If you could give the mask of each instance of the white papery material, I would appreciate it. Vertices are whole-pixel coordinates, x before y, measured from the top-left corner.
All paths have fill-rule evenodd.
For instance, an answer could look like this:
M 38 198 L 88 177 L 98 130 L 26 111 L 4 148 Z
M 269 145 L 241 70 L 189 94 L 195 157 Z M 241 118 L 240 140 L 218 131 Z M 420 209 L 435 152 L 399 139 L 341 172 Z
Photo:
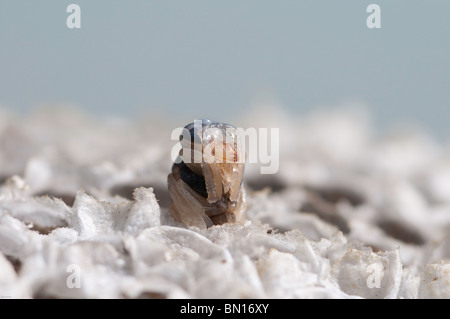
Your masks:
M 52 109 L 40 111 L 28 119 L 20 119 L 2 111 L 0 121 L 0 290 L 1 297 L 23 298 L 44 297 L 91 298 L 349 298 L 450 298 L 450 241 L 447 233 L 450 228 L 450 191 L 448 161 L 445 150 L 419 133 L 390 137 L 382 141 L 372 140 L 365 120 L 345 112 L 324 113 L 302 119 L 286 118 L 262 118 L 267 123 L 282 121 L 279 178 L 286 187 L 277 193 L 266 190 L 255 192 L 248 188 L 247 222 L 243 225 L 227 224 L 206 229 L 187 228 L 173 221 L 167 210 L 167 175 L 170 170 L 171 130 L 186 123 L 169 124 L 156 118 L 131 123 L 117 122 L 98 122 L 74 111 Z M 331 188 L 354 192 L 363 199 L 359 204 L 352 203 L 349 196 L 334 201 L 318 195 L 311 197 L 311 190 L 303 186 L 324 190 Z M 244 179 L 258 180 L 258 170 L 250 166 Z M 249 116 L 248 125 L 258 126 L 254 119 Z

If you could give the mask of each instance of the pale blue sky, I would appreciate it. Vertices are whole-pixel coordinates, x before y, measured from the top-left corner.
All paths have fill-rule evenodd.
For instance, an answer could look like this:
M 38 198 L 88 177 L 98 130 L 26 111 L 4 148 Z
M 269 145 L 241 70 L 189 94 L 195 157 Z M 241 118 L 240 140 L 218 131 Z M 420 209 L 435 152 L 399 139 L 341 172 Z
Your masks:
M 442 0 L 424 1 L 417 0 L 375 1 L 349 0 L 270 1 L 256 0 L 200 1 L 187 0 L 169 1 L 123 1 L 1 0 L 0 5 L 0 104 L 22 113 L 44 103 L 72 102 L 99 115 L 137 116 L 142 112 L 193 118 L 231 119 L 248 108 L 258 91 L 267 89 L 292 112 L 301 113 L 323 106 L 335 106 L 350 100 L 363 101 L 370 109 L 377 124 L 384 128 L 396 122 L 415 122 L 439 136 L 449 136 L 450 100 L 450 1 Z M 381 6 L 382 29 L 372 31 L 366 27 L 366 6 L 375 2 Z M 66 26 L 66 8 L 71 2 L 81 6 L 81 30 L 69 30 Z

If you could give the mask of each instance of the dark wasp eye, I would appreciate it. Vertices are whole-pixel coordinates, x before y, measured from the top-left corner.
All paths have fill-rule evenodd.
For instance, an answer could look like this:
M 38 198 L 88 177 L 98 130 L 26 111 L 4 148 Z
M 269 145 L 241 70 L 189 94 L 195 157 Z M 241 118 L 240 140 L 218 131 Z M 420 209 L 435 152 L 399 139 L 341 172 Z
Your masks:
M 202 196 L 206 198 L 208 196 L 204 177 L 196 174 L 191 170 L 187 167 L 185 163 L 182 162 L 174 165 L 178 165 L 179 169 L 180 178 L 189 186 L 195 191 Z

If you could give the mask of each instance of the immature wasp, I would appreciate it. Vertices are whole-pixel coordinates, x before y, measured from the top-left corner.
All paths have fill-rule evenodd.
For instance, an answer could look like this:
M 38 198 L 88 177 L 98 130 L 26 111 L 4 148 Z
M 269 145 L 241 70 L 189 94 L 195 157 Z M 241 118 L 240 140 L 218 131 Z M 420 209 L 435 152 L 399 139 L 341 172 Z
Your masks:
M 174 219 L 183 223 L 188 226 L 196 226 L 200 228 L 204 228 L 225 223 L 241 222 L 245 221 L 245 192 L 242 182 L 245 164 L 245 153 L 237 129 L 231 125 L 207 120 L 201 120 L 188 124 L 185 128 L 185 134 L 180 136 L 182 148 L 178 163 L 173 164 L 171 173 L 168 177 L 168 187 L 172 202 L 169 209 Z

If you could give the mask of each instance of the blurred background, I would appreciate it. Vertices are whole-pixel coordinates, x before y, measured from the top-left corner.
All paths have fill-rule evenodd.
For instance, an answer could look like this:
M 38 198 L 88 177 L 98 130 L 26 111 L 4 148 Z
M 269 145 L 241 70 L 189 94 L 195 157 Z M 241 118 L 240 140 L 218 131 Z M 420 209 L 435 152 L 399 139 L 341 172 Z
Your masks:
M 0 1 L 0 107 L 18 114 L 26 114 L 38 107 L 46 105 L 73 105 L 100 117 L 136 118 L 145 114 L 172 118 L 209 118 L 231 121 L 245 112 L 255 112 L 263 104 L 281 105 L 284 110 L 297 114 L 350 106 L 361 107 L 368 110 L 376 130 L 383 131 L 399 123 L 418 126 L 441 140 L 450 136 L 448 121 L 450 114 L 450 23 L 449 18 L 450 2 L 445 0 L 421 1 L 417 0 L 375 1 L 348 0 L 288 1 L 241 0 L 217 1 L 154 1 L 144 0 L 122 1 L 47 0 L 33 1 Z M 81 29 L 68 29 L 66 8 L 71 2 L 81 6 Z M 368 29 L 366 6 L 376 2 L 381 8 L 381 29 Z

